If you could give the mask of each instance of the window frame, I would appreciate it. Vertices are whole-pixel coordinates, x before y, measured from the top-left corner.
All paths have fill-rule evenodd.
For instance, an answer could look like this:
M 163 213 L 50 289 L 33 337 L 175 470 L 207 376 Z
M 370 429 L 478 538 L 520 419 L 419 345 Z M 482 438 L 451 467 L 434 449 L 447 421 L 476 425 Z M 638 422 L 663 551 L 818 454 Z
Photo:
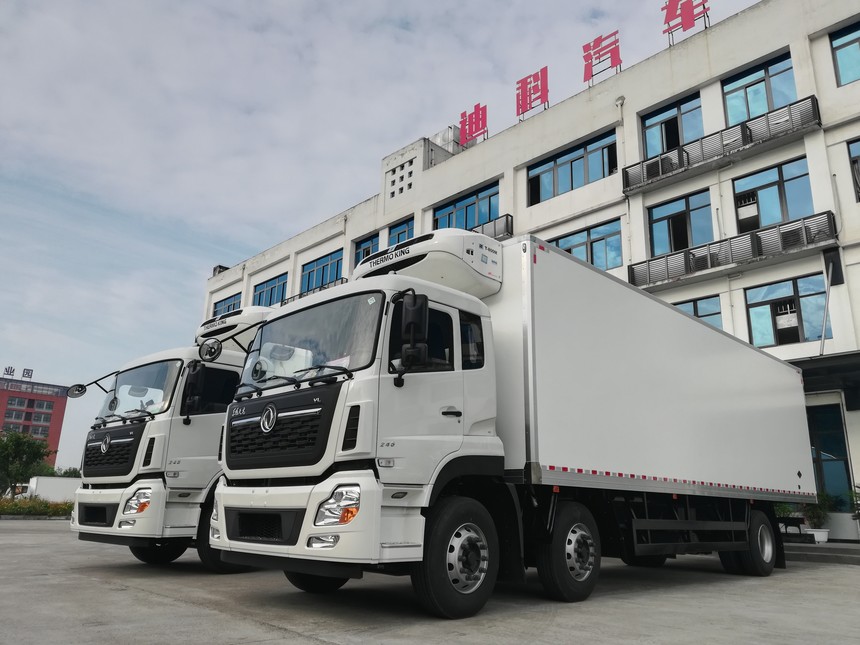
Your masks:
M 379 251 L 379 233 L 377 232 L 360 240 L 355 242 L 354 267 L 357 267 L 363 259 Z
M 702 138 L 704 134 L 704 126 L 702 118 L 702 106 L 700 94 L 697 92 L 674 103 L 662 107 L 647 114 L 642 115 L 641 120 L 644 156 L 646 160 L 655 158 L 672 150 Z M 700 136 L 688 139 L 684 134 L 684 116 L 698 111 L 700 130 Z M 673 119 L 677 122 L 678 145 L 670 148 L 666 146 L 666 134 L 665 125 Z M 650 155 L 648 148 L 648 131 L 659 128 L 660 136 L 660 151 Z M 660 117 L 664 117 L 649 124 L 647 120 L 656 119 Z
M 439 230 L 445 228 L 455 228 L 469 230 L 486 223 L 498 219 L 500 215 L 499 200 L 499 181 L 491 183 L 438 207 L 433 209 L 433 230 Z M 483 220 L 481 213 L 482 204 L 486 204 L 486 212 L 488 219 Z
M 328 254 L 306 263 L 302 265 L 301 286 L 300 294 L 304 294 L 342 279 L 343 249 L 339 249 Z
M 849 169 L 852 177 L 854 188 L 856 201 L 860 203 L 860 139 L 847 142 L 849 158 Z
M 621 244 L 622 235 L 621 218 L 619 217 L 574 232 L 549 241 L 558 248 L 569 253 L 575 257 L 592 265 L 599 269 L 604 271 L 624 266 L 623 248 Z M 594 263 L 594 245 L 614 237 L 618 237 L 619 264 L 610 266 L 600 266 Z M 592 236 L 592 232 L 617 223 L 617 231 L 613 230 L 601 235 Z M 585 233 L 585 240 L 566 246 L 562 245 L 564 241 Z M 586 255 L 585 259 L 572 251 L 581 247 L 585 247 Z M 608 258 L 610 256 L 604 252 L 604 257 Z
M 413 238 L 414 236 L 414 218 L 411 217 L 397 224 L 390 226 L 388 230 L 388 246 L 390 247 Z M 404 233 L 406 237 L 402 237 Z
M 811 215 L 815 213 L 808 160 L 805 156 L 801 156 L 732 179 L 733 196 L 735 207 L 735 217 L 739 234 L 747 233 L 767 227 L 798 220 Z M 786 195 L 786 183 L 806 176 L 811 208 L 811 213 L 791 218 L 789 211 L 789 200 Z M 772 186 L 778 186 L 779 202 L 781 218 L 779 222 L 763 224 L 758 192 Z M 759 206 L 757 215 L 758 225 L 752 229 L 742 226 L 739 210 L 742 206 L 738 206 L 738 197 L 756 192 L 756 202 Z M 776 169 L 778 177 L 776 181 L 761 184 L 754 187 L 738 192 L 737 183 L 758 175 L 762 175 Z M 784 171 L 785 167 L 802 160 L 807 164 L 805 173 L 795 175 L 786 180 Z M 750 217 L 742 219 L 754 219 Z
M 285 300 L 287 296 L 288 278 L 288 272 L 284 273 L 269 279 L 254 286 L 252 304 L 255 306 L 273 306 L 278 305 Z
M 619 171 L 617 144 L 617 133 L 614 128 L 584 142 L 571 147 L 527 167 L 526 180 L 526 191 L 527 207 L 533 206 L 576 189 L 609 177 Z M 591 160 L 600 155 L 601 175 L 591 178 Z M 576 163 L 581 161 L 582 184 L 576 184 L 574 168 Z M 550 194 L 544 198 L 543 190 L 551 180 Z M 562 184 L 560 177 L 569 177 L 569 183 Z
M 860 72 L 858 72 L 858 77 L 843 82 L 842 78 L 843 74 L 839 64 L 838 51 L 846 50 L 854 46 L 860 50 L 860 22 L 847 26 L 830 34 L 831 55 L 833 62 L 837 87 L 842 87 L 858 81 L 860 81 Z M 846 38 L 848 36 L 854 37 L 836 46 L 835 41 Z M 860 57 L 860 52 L 858 50 L 858 57 Z M 860 63 L 860 58 L 858 58 L 858 63 Z
M 659 257 L 709 243 L 714 241 L 713 226 L 713 214 L 711 207 L 710 190 L 707 188 L 701 191 L 682 196 L 647 208 L 648 214 L 648 223 L 649 245 L 652 258 Z M 654 230 L 655 224 L 675 219 L 683 215 L 686 230 L 687 246 L 676 248 L 670 248 L 667 252 L 655 253 L 655 237 Z M 707 207 L 710 226 L 710 239 L 696 244 L 693 239 L 693 214 L 698 212 Z M 655 220 L 653 213 L 657 210 L 683 201 L 683 208 L 661 216 Z M 707 204 L 693 207 L 690 201 L 703 195 L 707 195 Z M 672 233 L 672 224 L 667 224 L 667 241 L 670 247 L 674 247 L 674 237 Z
M 821 342 L 821 334 L 817 338 L 807 339 L 803 316 L 802 300 L 814 297 L 824 297 L 826 303 L 826 276 L 822 273 L 814 273 L 746 288 L 744 292 L 744 299 L 749 335 L 749 343 L 758 348 L 766 348 L 797 344 L 807 342 Z M 779 342 L 778 327 L 773 307 L 777 304 L 791 299 L 797 319 L 798 341 Z M 751 309 L 770 306 L 771 337 L 775 342 L 768 344 L 756 345 Z M 790 296 L 780 295 L 751 303 L 749 299 L 750 292 L 760 289 L 781 285 L 786 283 L 791 283 L 792 292 Z M 800 293 L 798 282 L 806 279 L 820 277 L 824 283 L 823 290 L 807 293 Z M 831 319 L 828 310 L 822 332 L 825 340 L 833 338 Z
M 241 292 L 239 292 L 221 300 L 213 303 L 213 312 L 212 316 L 215 317 L 241 309 Z
M 747 121 L 789 104 L 797 100 L 797 87 L 790 51 L 759 64 L 748 68 L 722 81 L 721 85 L 724 111 L 726 118 L 726 126 L 731 127 Z M 793 97 L 786 103 L 777 105 L 774 101 L 773 94 L 773 79 L 787 73 L 792 74 Z M 767 105 L 767 109 L 762 114 L 751 114 L 748 89 L 757 85 L 764 81 L 765 96 Z M 729 106 L 729 96 L 743 91 L 746 117 L 737 121 L 733 121 Z M 788 66 L 774 71 L 772 69 L 786 62 L 790 62 Z M 725 88 L 745 80 L 746 82 L 729 90 Z M 756 76 L 762 72 L 762 76 Z
M 675 307 L 717 329 L 723 330 L 722 319 L 721 299 L 719 294 L 698 298 L 675 303 Z M 700 312 L 701 304 L 714 299 L 717 303 L 718 308 L 716 312 Z M 717 319 L 719 324 L 713 324 L 712 319 Z M 688 304 L 690 306 L 690 310 L 685 309 Z

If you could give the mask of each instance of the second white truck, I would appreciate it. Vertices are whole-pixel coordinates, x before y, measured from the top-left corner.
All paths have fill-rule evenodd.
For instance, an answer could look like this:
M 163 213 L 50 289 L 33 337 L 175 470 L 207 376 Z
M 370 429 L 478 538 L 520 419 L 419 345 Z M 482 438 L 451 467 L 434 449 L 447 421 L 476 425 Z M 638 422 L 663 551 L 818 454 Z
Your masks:
M 82 485 L 76 492 L 70 528 L 83 540 L 128 546 L 135 558 L 149 564 L 166 564 L 180 557 L 189 547 L 196 547 L 200 559 L 208 568 L 222 573 L 243 569 L 221 561 L 220 553 L 208 547 L 208 519 L 211 513 L 215 483 L 221 471 L 217 458 L 225 410 L 235 394 L 247 348 L 257 325 L 272 309 L 265 307 L 249 307 L 205 321 L 197 331 L 195 345 L 160 352 L 131 361 L 118 371 L 85 385 L 71 386 L 68 396 L 75 398 L 84 395 L 88 385 L 96 385 L 105 392 L 104 404 L 86 438 L 81 465 Z M 222 352 L 218 359 L 204 364 L 200 358 L 210 337 L 226 342 L 232 348 Z
M 475 233 L 441 229 L 368 257 L 356 268 L 354 280 L 284 305 L 260 327 L 244 368 L 236 402 L 230 405 L 225 426 L 222 477 L 216 489 L 209 541 L 227 562 L 283 569 L 293 585 L 311 592 L 330 592 L 367 572 L 410 576 L 420 602 L 433 614 L 453 618 L 473 615 L 488 601 L 497 579 L 522 580 L 527 568 L 535 567 L 547 596 L 564 601 L 585 600 L 597 584 L 602 556 L 617 557 L 631 565 L 658 566 L 679 554 L 718 552 L 726 571 L 763 576 L 785 563 L 772 503 L 814 500 L 815 492 L 800 371 L 531 236 L 500 242 Z

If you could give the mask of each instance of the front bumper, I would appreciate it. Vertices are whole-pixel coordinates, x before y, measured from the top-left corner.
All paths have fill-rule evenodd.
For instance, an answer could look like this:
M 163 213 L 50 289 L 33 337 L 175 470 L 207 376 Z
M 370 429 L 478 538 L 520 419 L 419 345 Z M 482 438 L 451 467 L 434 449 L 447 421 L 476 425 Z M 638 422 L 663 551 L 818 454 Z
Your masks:
M 393 498 L 391 489 L 379 483 L 371 471 L 343 471 L 316 485 L 281 487 L 256 487 L 226 486 L 223 479 L 216 489 L 215 497 L 219 511 L 217 521 L 210 522 L 210 545 L 215 548 L 256 557 L 245 559 L 263 566 L 296 570 L 295 566 L 287 564 L 284 559 L 323 563 L 336 563 L 365 565 L 417 561 L 421 559 L 424 519 L 420 512 L 420 491 L 412 490 L 406 496 Z M 336 488 L 343 485 L 358 485 L 361 491 L 360 510 L 347 525 L 313 526 L 319 505 L 329 499 Z M 325 546 L 313 546 L 312 538 L 324 538 Z M 232 557 L 225 555 L 225 560 L 232 561 Z
M 175 535 L 164 535 L 164 518 L 167 499 L 167 493 L 162 480 L 138 480 L 126 488 L 106 489 L 89 489 L 79 488 L 75 495 L 75 504 L 70 526 L 71 530 L 78 533 L 81 539 L 120 544 L 134 544 L 136 540 L 169 537 L 188 537 L 189 531 L 182 531 Z M 126 503 L 140 489 L 151 489 L 151 499 L 149 507 L 141 513 L 124 515 L 123 510 Z M 190 536 L 194 536 L 194 531 L 190 531 Z

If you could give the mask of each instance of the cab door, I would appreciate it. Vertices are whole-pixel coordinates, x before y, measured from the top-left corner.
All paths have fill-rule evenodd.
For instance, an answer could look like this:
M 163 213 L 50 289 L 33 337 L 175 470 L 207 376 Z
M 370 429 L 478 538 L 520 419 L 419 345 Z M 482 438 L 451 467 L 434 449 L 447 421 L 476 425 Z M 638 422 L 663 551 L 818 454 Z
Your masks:
M 439 463 L 448 455 L 459 450 L 463 440 L 464 400 L 464 383 L 460 353 L 457 310 L 430 302 L 427 339 L 428 363 L 403 375 L 403 387 L 394 385 L 403 341 L 401 337 L 402 303 L 394 304 L 387 318 L 388 331 L 383 351 L 379 396 L 377 453 L 380 479 L 387 483 L 410 484 L 426 484 Z

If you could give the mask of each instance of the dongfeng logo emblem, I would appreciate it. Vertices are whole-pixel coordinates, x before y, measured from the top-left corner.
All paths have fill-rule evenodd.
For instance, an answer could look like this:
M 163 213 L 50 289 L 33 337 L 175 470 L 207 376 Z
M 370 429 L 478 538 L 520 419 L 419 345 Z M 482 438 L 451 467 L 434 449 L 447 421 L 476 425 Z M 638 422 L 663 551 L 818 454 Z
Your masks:
M 273 404 L 269 404 L 265 408 L 262 413 L 260 420 L 260 426 L 263 433 L 269 433 L 274 427 L 277 420 L 277 409 Z
M 111 439 L 110 435 L 105 435 L 101 443 L 100 450 L 102 454 L 106 454 L 109 449 L 111 443 Z

